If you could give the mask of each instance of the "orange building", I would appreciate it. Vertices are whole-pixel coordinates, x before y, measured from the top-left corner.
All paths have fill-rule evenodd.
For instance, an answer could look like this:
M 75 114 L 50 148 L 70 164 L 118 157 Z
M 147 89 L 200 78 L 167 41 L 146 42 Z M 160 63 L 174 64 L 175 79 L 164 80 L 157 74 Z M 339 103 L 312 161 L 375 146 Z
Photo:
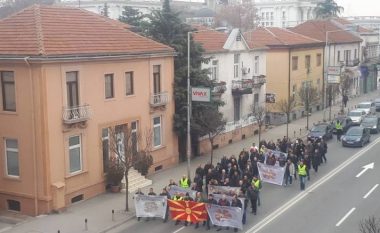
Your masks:
M 0 152 L 0 209 L 11 210 L 30 215 L 36 215 L 62 209 L 73 202 L 97 195 L 105 191 L 105 162 L 111 152 L 102 148 L 108 139 L 107 127 L 127 124 L 136 132 L 150 129 L 152 133 L 152 154 L 154 161 L 150 173 L 178 163 L 177 139 L 172 129 L 174 109 L 173 93 L 174 65 L 173 61 L 174 49 L 138 35 L 128 30 L 126 25 L 77 8 L 69 8 L 35 5 L 0 21 Z

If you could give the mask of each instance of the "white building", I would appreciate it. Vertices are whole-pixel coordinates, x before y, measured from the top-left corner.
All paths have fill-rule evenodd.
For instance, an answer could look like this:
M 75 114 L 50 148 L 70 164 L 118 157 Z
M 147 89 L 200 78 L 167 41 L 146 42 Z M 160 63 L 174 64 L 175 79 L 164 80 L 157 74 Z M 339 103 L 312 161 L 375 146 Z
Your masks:
M 356 25 L 359 25 L 365 28 L 380 32 L 380 16 L 349 16 L 351 17 L 346 17 L 345 19 Z
M 308 20 L 315 18 L 314 10 L 317 4 L 318 0 L 254 0 L 254 4 L 257 9 L 257 14 L 259 17 L 259 23 L 261 26 L 276 27 L 292 27 L 297 25 Z
M 228 34 L 223 32 L 213 31 L 201 31 L 193 34 L 195 41 L 201 43 L 205 50 L 204 57 L 210 58 L 209 64 L 203 64 L 202 67 L 210 70 L 210 78 L 219 83 L 219 86 L 214 90 L 214 94 L 220 94 L 222 99 L 226 104 L 220 110 L 227 121 L 226 131 L 235 129 L 237 127 L 243 127 L 250 124 L 253 124 L 254 120 L 250 115 L 252 105 L 261 106 L 265 107 L 266 59 L 266 47 L 256 48 L 249 48 L 249 47 L 239 29 L 234 29 Z

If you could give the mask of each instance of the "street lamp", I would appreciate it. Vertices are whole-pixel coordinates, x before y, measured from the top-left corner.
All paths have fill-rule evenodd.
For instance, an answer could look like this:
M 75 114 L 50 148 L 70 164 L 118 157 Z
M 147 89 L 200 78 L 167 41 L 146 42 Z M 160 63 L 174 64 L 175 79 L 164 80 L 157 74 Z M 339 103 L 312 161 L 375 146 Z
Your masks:
M 328 83 L 328 69 L 330 65 L 330 48 L 328 40 L 329 34 L 330 33 L 334 33 L 344 31 L 351 31 L 351 29 L 339 29 L 341 30 L 336 30 L 326 31 L 325 46 L 326 50 L 328 46 L 327 63 L 327 64 L 325 68 L 325 73 L 324 84 L 326 83 L 326 81 L 329 86 L 329 95 L 328 99 L 329 107 L 329 121 L 331 121 L 331 108 L 332 88 L 331 84 Z M 326 85 L 324 85 L 323 91 L 324 95 L 323 102 L 324 109 L 326 106 L 326 97 L 327 93 L 326 88 L 327 90 Z

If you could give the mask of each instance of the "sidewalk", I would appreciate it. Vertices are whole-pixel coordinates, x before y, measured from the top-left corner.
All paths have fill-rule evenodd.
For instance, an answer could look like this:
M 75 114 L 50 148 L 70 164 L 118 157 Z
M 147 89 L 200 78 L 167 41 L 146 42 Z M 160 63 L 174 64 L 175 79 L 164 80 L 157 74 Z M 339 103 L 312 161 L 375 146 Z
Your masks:
M 64 212 L 59 214 L 54 214 L 32 218 L 19 224 L 15 225 L 10 229 L 5 228 L 0 224 L 0 232 L 19 233 L 32 232 L 36 233 L 55 232 L 68 233 L 85 232 L 98 233 L 105 232 L 118 226 L 133 218 L 134 218 L 134 208 L 131 194 L 129 200 L 130 211 L 126 215 L 124 211 L 125 199 L 125 193 L 116 193 L 118 194 L 105 193 L 89 200 L 73 205 Z M 148 177 L 153 181 L 152 185 L 147 187 L 142 190 L 145 194 L 151 186 L 156 193 L 160 193 L 163 187 L 167 185 L 170 178 L 177 180 L 186 172 L 187 166 L 185 162 L 179 164 L 175 167 L 162 171 Z M 223 155 L 236 155 L 244 148 L 249 148 L 253 142 L 257 142 L 257 136 L 254 136 L 227 146 L 214 151 L 214 161 L 219 161 Z M 293 121 L 289 125 L 289 137 L 298 137 L 303 136 L 307 133 L 306 128 L 306 117 Z M 286 135 L 286 125 L 279 125 L 262 133 L 262 139 L 271 140 L 276 140 Z M 350 109 L 360 102 L 367 100 L 373 99 L 379 96 L 379 92 L 375 91 L 365 95 L 352 99 L 347 103 Z M 328 121 L 328 109 L 323 111 L 315 112 L 309 117 L 309 129 L 315 123 L 323 120 L 323 115 Z M 204 164 L 209 160 L 209 156 L 202 156 L 191 159 L 191 170 L 193 173 L 199 164 Z M 332 107 L 332 117 L 340 111 L 340 105 Z M 115 210 L 114 221 L 112 219 L 112 210 Z M 86 217 L 88 221 L 86 231 L 85 222 Z

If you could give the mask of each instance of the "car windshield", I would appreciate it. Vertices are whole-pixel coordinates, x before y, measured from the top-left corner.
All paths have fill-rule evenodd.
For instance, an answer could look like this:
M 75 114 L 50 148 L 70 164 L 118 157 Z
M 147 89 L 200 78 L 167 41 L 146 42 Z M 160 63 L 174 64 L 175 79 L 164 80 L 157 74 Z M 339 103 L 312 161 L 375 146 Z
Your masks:
M 322 125 L 316 125 L 318 126 L 314 126 L 311 130 L 313 132 L 325 132 L 326 126 Z
M 362 114 L 363 113 L 359 112 L 354 111 L 356 112 L 352 111 L 354 112 L 350 112 L 349 111 L 348 116 L 361 116 Z
M 362 122 L 363 123 L 367 123 L 376 124 L 377 120 L 377 118 L 364 118 Z
M 364 108 L 370 108 L 371 106 L 371 104 L 367 103 L 364 104 L 364 103 L 360 104 L 359 103 L 358 108 L 366 109 Z
M 361 136 L 362 134 L 363 129 L 359 128 L 351 128 L 347 133 L 346 135 L 353 136 Z

